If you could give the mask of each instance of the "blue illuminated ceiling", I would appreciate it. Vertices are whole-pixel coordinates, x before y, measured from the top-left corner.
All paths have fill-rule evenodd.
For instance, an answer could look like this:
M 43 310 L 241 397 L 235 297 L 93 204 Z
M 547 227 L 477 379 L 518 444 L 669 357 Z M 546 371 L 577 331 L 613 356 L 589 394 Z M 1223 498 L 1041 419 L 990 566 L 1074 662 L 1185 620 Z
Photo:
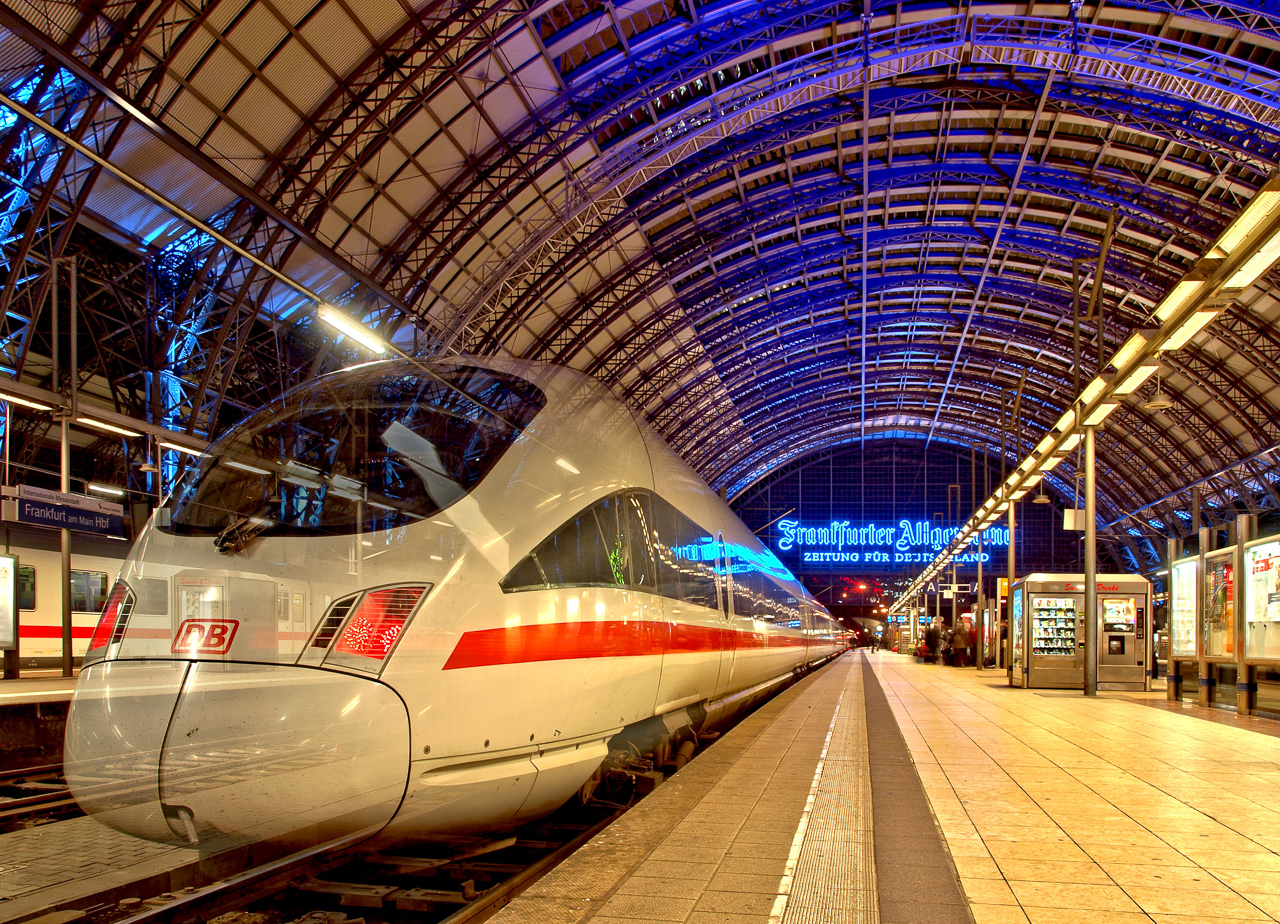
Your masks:
M 1087 302 L 1095 288 L 1094 263 L 1110 217 L 1116 230 L 1101 288 L 1102 317 L 1084 321 L 1080 381 L 1134 329 L 1148 325 L 1152 307 L 1275 169 L 1280 153 L 1280 12 L 1274 4 L 1139 0 L 1071 5 L 908 2 L 564 2 L 401 5 L 393 0 L 292 6 L 260 0 L 75 7 L 38 0 L 21 8 L 0 3 L 10 96 L 41 101 L 40 116 L 222 230 L 249 254 L 359 314 L 409 350 L 511 354 L 569 364 L 610 383 L 712 484 L 734 496 L 783 463 L 838 445 L 898 437 L 999 452 L 1002 422 L 1021 391 L 1021 448 L 1033 445 L 1073 398 L 1073 277 Z M 1272 274 L 1185 349 L 1168 356 L 1161 383 L 1176 405 L 1157 414 L 1132 397 L 1100 437 L 1103 518 L 1143 508 L 1144 529 L 1181 528 L 1186 486 L 1197 480 L 1217 513 L 1280 503 L 1269 448 L 1280 442 L 1280 276 Z M 213 436 L 234 407 L 263 400 L 264 368 L 240 376 L 240 363 L 276 364 L 288 382 L 347 357 L 312 330 L 312 304 L 239 255 L 204 241 L 185 291 L 144 315 L 164 333 L 144 362 L 161 384 L 147 398 L 171 424 Z M 60 253 L 41 208 L 130 241 L 152 260 L 189 240 L 189 229 L 118 181 L 53 143 L 38 152 L 1 124 L 15 187 L 3 254 L 10 271 L 5 304 L 31 305 L 16 294 L 31 252 Z M 1049 487 L 1065 494 L 1075 469 L 1065 462 Z M 16 344 L 34 308 L 8 322 Z M 239 331 L 254 333 L 252 355 L 235 345 Z M 53 79 L 71 73 L 76 94 Z

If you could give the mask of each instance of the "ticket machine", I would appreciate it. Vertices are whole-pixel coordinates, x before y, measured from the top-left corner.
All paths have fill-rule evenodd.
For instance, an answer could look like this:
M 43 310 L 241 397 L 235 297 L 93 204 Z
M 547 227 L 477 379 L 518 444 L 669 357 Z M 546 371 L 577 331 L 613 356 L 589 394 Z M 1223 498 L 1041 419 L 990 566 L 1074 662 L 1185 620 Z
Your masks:
M 1044 688 L 1079 689 L 1083 687 L 1085 644 L 1085 586 L 1083 574 L 1030 574 L 1015 582 L 1013 592 L 1013 664 L 1009 679 L 1013 686 Z M 1150 631 L 1151 583 L 1141 576 L 1105 574 L 1097 576 L 1098 686 L 1100 690 L 1149 690 L 1153 655 Z

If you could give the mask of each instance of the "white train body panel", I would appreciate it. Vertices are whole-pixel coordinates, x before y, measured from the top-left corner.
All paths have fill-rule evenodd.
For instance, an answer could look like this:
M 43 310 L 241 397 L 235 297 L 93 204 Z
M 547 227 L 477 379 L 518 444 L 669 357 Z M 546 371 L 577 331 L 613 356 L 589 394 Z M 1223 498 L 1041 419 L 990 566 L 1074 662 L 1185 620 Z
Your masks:
M 601 385 L 569 370 L 516 362 L 458 361 L 537 390 L 542 406 L 510 402 L 511 440 L 477 481 L 466 459 L 453 467 L 439 433 L 459 426 L 455 395 L 424 378 L 418 382 L 417 407 L 446 408 L 410 433 L 416 417 L 392 402 L 409 425 L 324 406 L 338 431 L 388 449 L 357 492 L 353 479 L 292 460 L 249 455 L 244 448 L 307 439 L 326 447 L 315 416 L 291 430 L 264 410 L 259 435 L 236 444 L 234 433 L 211 449 L 204 486 L 169 502 L 145 529 L 122 572 L 121 607 L 108 607 L 67 724 L 68 779 L 82 804 L 123 830 L 158 839 L 210 843 L 222 835 L 280 837 L 292 830 L 418 834 L 494 829 L 551 811 L 578 790 L 608 755 L 610 740 L 656 721 L 678 731 L 718 720 L 748 701 L 742 691 L 761 689 L 842 650 L 833 622 L 707 486 Z M 125 758 L 158 781 L 140 797 L 103 794 L 95 768 Z M 307 492 L 354 512 L 351 529 L 310 529 L 311 514 L 285 525 Z M 353 380 L 381 395 L 380 375 L 399 388 L 412 379 L 412 368 L 377 364 L 322 379 L 314 391 Z M 419 474 L 436 509 L 394 512 L 392 464 Z M 249 496 L 257 482 L 226 470 L 227 465 L 268 483 L 260 512 L 219 519 L 209 497 Z M 225 753 L 262 756 L 263 774 L 198 777 L 189 768 L 217 764 Z M 463 443 L 472 448 L 502 429 L 478 411 Z M 119 703 L 108 728 L 102 706 Z

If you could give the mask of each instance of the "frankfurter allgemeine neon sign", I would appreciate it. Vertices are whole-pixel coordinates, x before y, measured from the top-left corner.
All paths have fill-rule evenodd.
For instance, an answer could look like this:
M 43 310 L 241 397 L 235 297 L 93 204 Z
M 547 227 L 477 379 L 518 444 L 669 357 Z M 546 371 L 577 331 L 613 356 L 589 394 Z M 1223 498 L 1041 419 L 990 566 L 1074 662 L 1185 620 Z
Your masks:
M 777 524 L 781 534 L 776 546 L 782 551 L 800 550 L 804 562 L 890 563 L 895 564 L 928 562 L 958 534 L 958 527 L 943 528 L 926 521 L 900 520 L 896 526 L 880 526 L 873 523 L 855 527 L 849 520 L 834 521 L 822 526 L 808 526 L 796 520 L 783 519 Z M 994 526 L 985 531 L 984 544 L 1007 547 L 1009 539 L 1008 527 Z M 955 556 L 958 563 L 979 561 L 976 549 Z M 981 559 L 988 562 L 991 557 L 984 552 Z

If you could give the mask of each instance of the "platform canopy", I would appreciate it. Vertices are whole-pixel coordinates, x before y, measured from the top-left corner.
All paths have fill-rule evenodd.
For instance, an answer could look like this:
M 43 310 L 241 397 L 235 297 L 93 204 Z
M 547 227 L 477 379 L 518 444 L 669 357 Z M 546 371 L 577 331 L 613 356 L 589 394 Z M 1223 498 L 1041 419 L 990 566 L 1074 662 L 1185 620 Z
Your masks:
M 613 385 L 712 485 L 733 497 L 788 461 L 845 444 L 890 438 L 999 451 L 1004 418 L 1008 460 L 1036 443 L 1131 331 L 1150 325 L 1153 308 L 1275 170 L 1280 153 L 1280 8 L 1266 0 L 1110 0 L 1084 3 L 772 2 L 677 0 L 452 3 L 405 0 L 168 0 L 127 3 L 0 0 L 0 135 L 7 183 L 0 197 L 4 373 L 46 388 L 53 384 L 46 311 L 52 258 L 76 256 L 85 329 L 81 372 L 86 393 L 124 413 L 209 438 L 289 385 L 358 353 L 315 321 L 318 298 L 336 304 L 412 353 L 506 354 L 568 364 Z M 1181 350 L 1165 353 L 1159 378 L 1126 400 L 1099 436 L 1100 520 L 1134 565 L 1146 568 L 1168 535 L 1188 530 L 1190 487 L 1199 485 L 1208 519 L 1276 506 L 1280 431 L 1280 274 L 1269 273 Z M 15 456 L 37 461 L 40 423 L 11 426 Z M 1045 482 L 1062 499 L 1073 494 L 1074 458 Z M 1076 296 L 1084 319 L 1076 371 L 1072 316 Z M 1100 279 L 1095 268 L 1110 224 L 1109 255 Z M 1158 385 L 1172 406 L 1145 408 Z M 146 451 L 124 446 L 115 463 Z

